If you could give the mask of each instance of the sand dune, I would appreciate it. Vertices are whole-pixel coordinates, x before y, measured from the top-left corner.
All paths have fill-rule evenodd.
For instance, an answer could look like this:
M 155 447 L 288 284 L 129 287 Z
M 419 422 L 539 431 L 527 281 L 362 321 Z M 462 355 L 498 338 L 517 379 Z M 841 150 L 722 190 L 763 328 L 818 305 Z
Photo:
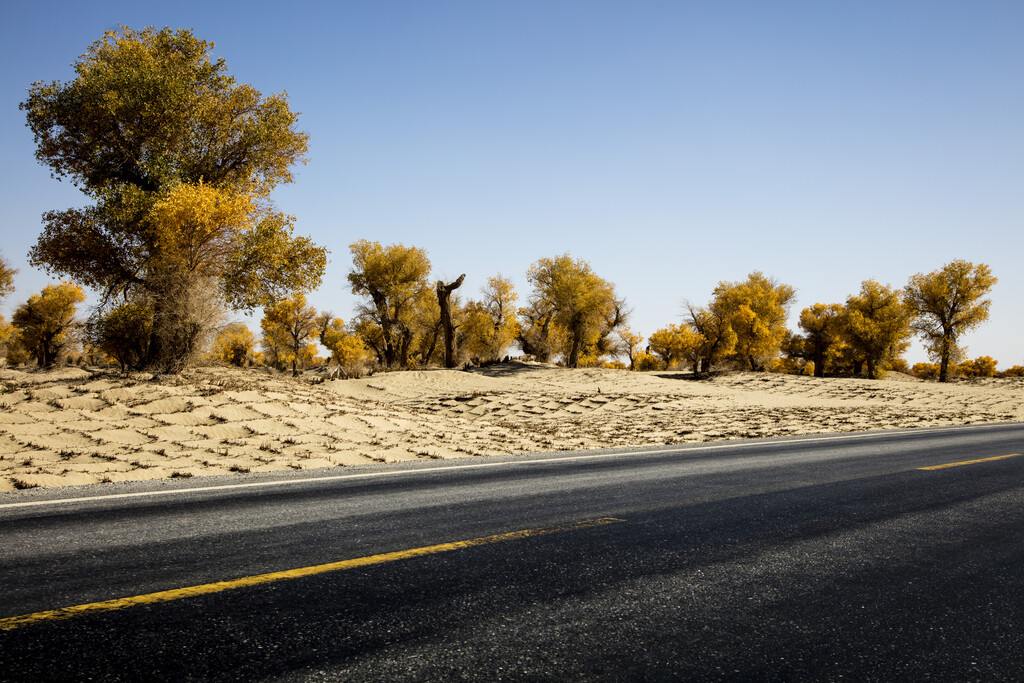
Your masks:
M 364 379 L 320 383 L 254 370 L 204 367 L 177 377 L 123 376 L 106 371 L 69 368 L 47 372 L 0 369 L 0 490 L 174 477 L 356 465 L 366 463 L 618 446 L 679 443 L 736 438 L 963 424 L 1024 419 L 1024 380 L 993 379 L 937 384 L 899 376 L 883 381 L 745 373 L 727 374 L 696 382 L 686 373 L 637 373 L 598 369 L 568 370 L 544 365 L 513 362 L 470 371 L 436 370 L 380 374 Z

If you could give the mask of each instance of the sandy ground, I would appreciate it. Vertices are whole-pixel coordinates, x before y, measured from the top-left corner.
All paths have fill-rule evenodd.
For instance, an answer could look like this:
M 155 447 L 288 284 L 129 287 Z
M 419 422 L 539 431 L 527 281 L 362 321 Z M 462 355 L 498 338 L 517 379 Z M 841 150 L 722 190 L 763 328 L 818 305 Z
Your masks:
M 69 368 L 46 372 L 0 369 L 0 490 L 160 478 L 356 465 L 366 463 L 634 445 L 666 444 L 736 438 L 1024 420 L 1024 380 L 992 379 L 939 384 L 898 376 L 882 381 L 739 373 L 696 382 L 686 373 L 636 373 L 602 369 L 568 370 L 543 365 L 514 362 L 471 371 L 439 370 L 382 374 L 358 380 L 341 380 L 312 384 L 310 376 L 298 379 L 254 369 L 202 368 L 177 377 L 123 376 L 109 371 Z

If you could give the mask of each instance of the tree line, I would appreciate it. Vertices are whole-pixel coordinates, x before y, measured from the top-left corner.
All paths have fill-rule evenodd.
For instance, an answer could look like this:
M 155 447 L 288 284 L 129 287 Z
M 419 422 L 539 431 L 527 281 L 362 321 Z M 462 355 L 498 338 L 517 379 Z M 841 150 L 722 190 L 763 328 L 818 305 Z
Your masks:
M 327 249 L 294 232 L 294 218 L 278 210 L 269 198 L 275 186 L 293 181 L 291 167 L 305 161 L 309 136 L 299 130 L 285 93 L 265 95 L 231 77 L 223 59 L 212 58 L 213 44 L 195 37 L 189 30 L 121 28 L 104 33 L 75 63 L 73 80 L 34 83 L 21 107 L 35 138 L 37 159 L 57 178 L 71 180 L 91 202 L 87 207 L 46 212 L 41 235 L 29 254 L 30 263 L 64 279 L 19 304 L 10 324 L 0 318 L 0 343 L 8 360 L 33 360 L 49 367 L 81 340 L 87 353 L 111 357 L 124 368 L 177 373 L 209 351 L 225 361 L 242 364 L 253 360 L 257 339 L 243 325 L 222 325 L 227 311 L 264 311 L 259 342 L 264 363 L 298 372 L 315 358 L 318 341 L 348 376 L 372 367 L 391 369 L 497 361 L 514 346 L 533 359 L 575 367 L 612 363 L 624 356 L 632 369 L 685 365 L 698 375 L 726 363 L 750 369 L 861 373 L 878 378 L 897 360 L 913 331 L 922 335 L 938 365 L 937 376 L 944 381 L 961 357 L 960 336 L 987 318 L 990 302 L 984 298 L 995 281 L 987 266 L 956 261 L 931 274 L 914 276 L 902 291 L 868 280 L 842 304 L 816 304 L 801 313 L 799 335 L 785 329 L 796 290 L 755 272 L 742 282 L 720 282 L 707 306 L 686 303 L 686 322 L 658 330 L 647 340 L 627 327 L 628 309 L 612 283 L 596 274 L 588 263 L 565 254 L 536 261 L 525 274 L 531 289 L 521 307 L 511 280 L 499 274 L 487 280 L 475 298 L 461 298 L 464 275 L 452 282 L 432 281 L 427 253 L 416 247 L 365 240 L 352 242 L 349 287 L 362 301 L 349 322 L 309 306 L 304 294 L 320 286 L 326 266 Z M 78 324 L 74 308 L 85 299 L 83 286 L 97 292 L 100 302 L 86 324 Z M 0 259 L 0 296 L 12 292 L 13 269 Z
M 847 297 L 845 303 L 817 303 L 800 311 L 798 334 L 785 327 L 795 290 L 755 272 L 744 282 L 720 282 L 707 306 L 686 305 L 688 316 L 684 325 L 671 325 L 653 333 L 645 354 L 630 353 L 631 365 L 649 365 L 659 360 L 665 367 L 687 363 L 695 373 L 708 372 L 714 364 L 726 361 L 745 369 L 807 372 L 821 378 L 827 373 L 882 378 L 888 369 L 911 370 L 901 358 L 914 334 L 919 334 L 936 367 L 918 363 L 915 373 L 947 381 L 952 369 L 959 374 L 995 374 L 982 359 L 960 368 L 965 352 L 961 336 L 988 319 L 991 301 L 985 298 L 997 280 L 987 265 L 956 260 L 933 272 L 913 275 L 902 290 L 870 280 L 862 282 L 860 291 Z

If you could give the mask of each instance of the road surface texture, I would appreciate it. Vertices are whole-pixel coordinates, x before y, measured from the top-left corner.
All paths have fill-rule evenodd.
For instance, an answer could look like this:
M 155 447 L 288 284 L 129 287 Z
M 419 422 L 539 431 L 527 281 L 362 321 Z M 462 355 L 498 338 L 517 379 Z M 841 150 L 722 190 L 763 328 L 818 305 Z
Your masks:
M 915 680 L 1021 680 L 1024 675 L 1024 455 L 1024 423 L 733 442 L 693 446 L 472 460 L 272 477 L 173 481 L 61 491 L 28 491 L 0 497 L 0 677 L 5 680 Z

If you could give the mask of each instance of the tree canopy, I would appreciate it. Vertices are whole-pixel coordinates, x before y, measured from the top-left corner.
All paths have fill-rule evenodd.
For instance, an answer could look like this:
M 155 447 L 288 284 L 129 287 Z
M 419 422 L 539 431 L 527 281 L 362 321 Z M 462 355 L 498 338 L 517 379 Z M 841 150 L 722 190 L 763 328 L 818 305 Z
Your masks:
M 304 294 L 297 293 L 292 296 L 277 302 L 264 309 L 264 316 L 261 322 L 261 328 L 265 339 L 278 350 L 278 362 L 291 363 L 293 376 L 298 376 L 299 372 L 304 369 L 306 358 L 316 354 L 308 351 L 311 342 L 317 338 L 320 323 L 316 309 L 309 305 Z
M 382 362 L 386 368 L 407 367 L 414 333 L 413 316 L 417 298 L 432 297 L 428 282 L 431 266 L 425 250 L 400 244 L 384 246 L 375 241 L 360 240 L 350 245 L 354 265 L 348 276 L 352 293 L 369 298 L 369 304 L 362 307 L 360 313 L 370 327 L 362 337 L 371 347 L 376 337 L 380 339 Z
M 572 259 L 567 253 L 553 258 L 540 259 L 528 270 L 527 279 L 533 287 L 530 304 L 523 312 L 528 324 L 535 327 L 540 323 L 547 334 L 553 321 L 565 334 L 564 354 L 567 367 L 578 367 L 582 356 L 587 353 L 599 355 L 608 351 L 610 333 L 625 324 L 626 311 L 623 300 L 617 297 L 613 284 L 599 277 L 585 261 Z
M 795 289 L 765 276 L 756 270 L 748 276 L 747 280 L 739 282 L 721 282 L 714 291 L 710 307 L 719 318 L 728 322 L 735 336 L 732 352 L 738 360 L 752 370 L 761 370 L 772 359 L 776 357 L 786 333 L 786 321 L 789 307 L 795 299 Z
M 13 325 L 19 329 L 21 342 L 42 367 L 50 367 L 59 361 L 67 348 L 73 341 L 77 325 L 76 314 L 77 305 L 86 299 L 80 286 L 67 282 L 46 286 L 39 294 L 33 295 L 24 303 L 18 306 L 12 317 Z
M 984 298 L 997 282 L 988 265 L 956 260 L 929 274 L 919 273 L 911 277 L 904 291 L 907 302 L 915 315 L 913 327 L 923 337 L 931 358 L 940 362 L 939 381 L 947 381 L 950 363 L 960 360 L 964 349 L 958 344 L 962 334 L 976 327 L 988 319 L 992 300 Z
M 36 157 L 59 179 L 68 178 L 95 203 L 87 207 L 47 212 L 43 217 L 44 231 L 30 253 L 31 263 L 100 291 L 107 302 L 141 292 L 154 310 L 153 337 L 147 362 L 174 371 L 185 362 L 178 349 L 192 349 L 203 324 L 179 302 L 195 300 L 195 290 L 212 288 L 233 307 L 247 309 L 268 304 L 288 291 L 318 287 L 326 262 L 326 250 L 292 234 L 292 219 L 275 210 L 267 198 L 277 184 L 292 181 L 291 166 L 304 160 L 309 137 L 296 129 L 298 115 L 290 110 L 285 93 L 266 96 L 229 76 L 224 59 L 212 59 L 213 45 L 184 30 L 122 27 L 105 33 L 73 65 L 77 76 L 69 82 L 36 82 L 21 105 L 37 144 Z
M 847 299 L 844 334 L 857 355 L 866 365 L 867 376 L 872 379 L 883 378 L 890 361 L 898 356 L 907 347 L 910 336 L 911 311 L 903 300 L 899 291 L 873 280 L 865 280 L 859 294 L 852 295 Z
M 841 305 L 816 303 L 810 307 L 802 309 L 798 325 L 806 332 L 806 341 L 809 347 L 809 355 L 814 364 L 814 376 L 823 378 L 825 374 L 826 363 L 829 359 L 829 352 L 835 350 L 842 342 L 842 335 L 845 318 L 845 310 Z
M 14 291 L 14 276 L 18 271 L 10 266 L 8 262 L 0 254 L 0 301 Z

